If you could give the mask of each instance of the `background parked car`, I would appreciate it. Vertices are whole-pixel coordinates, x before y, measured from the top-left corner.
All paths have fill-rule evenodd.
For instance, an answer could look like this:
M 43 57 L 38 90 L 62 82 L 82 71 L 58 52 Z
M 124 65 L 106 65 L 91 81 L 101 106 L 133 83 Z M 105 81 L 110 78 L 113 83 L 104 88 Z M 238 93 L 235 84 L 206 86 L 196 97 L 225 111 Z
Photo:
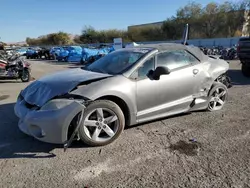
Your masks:
M 67 47 L 63 47 L 60 51 L 59 56 L 58 54 L 57 59 L 58 61 L 75 62 L 80 62 L 82 57 L 82 50 L 83 50 L 81 46 L 69 46 Z
M 26 58 L 29 59 L 38 59 L 39 58 L 38 51 L 40 48 L 28 48 L 28 50 L 26 52 Z
M 242 64 L 242 72 L 244 76 L 249 77 L 250 77 L 250 37 L 243 37 L 239 39 L 239 41 L 237 49 L 238 56 Z
M 61 47 L 53 47 L 50 49 L 50 53 L 49 51 L 51 59 L 56 60 L 57 56 L 59 56 L 61 50 L 63 50 L 63 48 Z

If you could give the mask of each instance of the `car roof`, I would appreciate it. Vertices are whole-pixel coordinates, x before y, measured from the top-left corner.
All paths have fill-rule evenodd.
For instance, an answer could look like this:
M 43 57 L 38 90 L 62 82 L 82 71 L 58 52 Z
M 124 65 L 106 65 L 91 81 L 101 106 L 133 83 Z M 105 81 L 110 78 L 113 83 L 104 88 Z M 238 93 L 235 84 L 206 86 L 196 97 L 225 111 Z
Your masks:
M 199 47 L 191 45 L 185 45 L 177 43 L 160 43 L 158 44 L 149 44 L 137 46 L 134 48 L 152 48 L 156 49 L 160 52 L 171 50 L 187 50 L 197 57 L 199 60 L 203 60 L 207 58 L 206 57 L 205 55 Z
M 174 48 L 174 50 L 178 49 L 176 50 L 181 49 L 186 49 L 186 46 L 181 44 L 173 43 L 161 43 L 157 44 L 146 44 L 138 46 L 135 47 L 142 48 L 140 47 L 147 48 L 154 48 L 158 50 L 159 52 L 169 50 L 173 50 Z
M 250 37 L 242 37 L 238 40 L 241 41 L 245 41 L 250 40 Z

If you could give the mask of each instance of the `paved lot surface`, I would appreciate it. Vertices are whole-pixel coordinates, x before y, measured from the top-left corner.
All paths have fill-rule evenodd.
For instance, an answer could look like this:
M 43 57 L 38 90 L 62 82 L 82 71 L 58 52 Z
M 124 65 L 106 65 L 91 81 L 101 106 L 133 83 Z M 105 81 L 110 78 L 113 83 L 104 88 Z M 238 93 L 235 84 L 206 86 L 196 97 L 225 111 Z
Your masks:
M 210 113 L 206 112 L 199 112 L 173 117 L 126 129 L 117 141 L 104 147 L 89 148 L 80 143 L 75 143 L 65 154 L 61 146 L 42 143 L 20 132 L 17 127 L 18 119 L 14 116 L 13 106 L 20 90 L 28 85 L 15 81 L 0 81 L 0 187 L 128 187 L 216 187 L 220 188 L 225 187 L 246 188 L 250 187 L 250 86 L 250 81 L 242 76 L 240 70 L 240 65 L 238 61 L 232 61 L 230 73 L 235 86 L 230 89 L 230 96 L 228 102 L 222 111 Z M 33 75 L 36 79 L 46 74 L 73 67 L 64 63 L 60 65 L 41 61 L 30 61 L 32 65 Z M 188 142 L 190 138 L 195 138 L 197 143 Z

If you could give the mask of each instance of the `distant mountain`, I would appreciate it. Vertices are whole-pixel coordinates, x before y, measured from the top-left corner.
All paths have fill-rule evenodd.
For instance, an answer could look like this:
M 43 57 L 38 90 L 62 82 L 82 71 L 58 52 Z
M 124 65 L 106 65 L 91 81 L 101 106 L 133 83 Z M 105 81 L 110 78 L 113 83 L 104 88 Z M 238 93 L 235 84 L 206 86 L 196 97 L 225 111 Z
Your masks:
M 24 41 L 20 41 L 22 42 L 13 42 L 5 43 L 8 45 L 25 45 L 27 43 Z

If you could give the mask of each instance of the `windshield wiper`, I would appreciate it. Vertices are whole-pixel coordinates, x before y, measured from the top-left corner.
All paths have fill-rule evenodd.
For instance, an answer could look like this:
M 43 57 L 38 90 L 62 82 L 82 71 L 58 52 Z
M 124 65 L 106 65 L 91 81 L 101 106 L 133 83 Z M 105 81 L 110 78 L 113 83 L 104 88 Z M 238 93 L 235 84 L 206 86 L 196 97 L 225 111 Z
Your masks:
M 95 72 L 104 73 L 102 70 L 95 68 L 91 69 L 87 69 L 90 71 Z

